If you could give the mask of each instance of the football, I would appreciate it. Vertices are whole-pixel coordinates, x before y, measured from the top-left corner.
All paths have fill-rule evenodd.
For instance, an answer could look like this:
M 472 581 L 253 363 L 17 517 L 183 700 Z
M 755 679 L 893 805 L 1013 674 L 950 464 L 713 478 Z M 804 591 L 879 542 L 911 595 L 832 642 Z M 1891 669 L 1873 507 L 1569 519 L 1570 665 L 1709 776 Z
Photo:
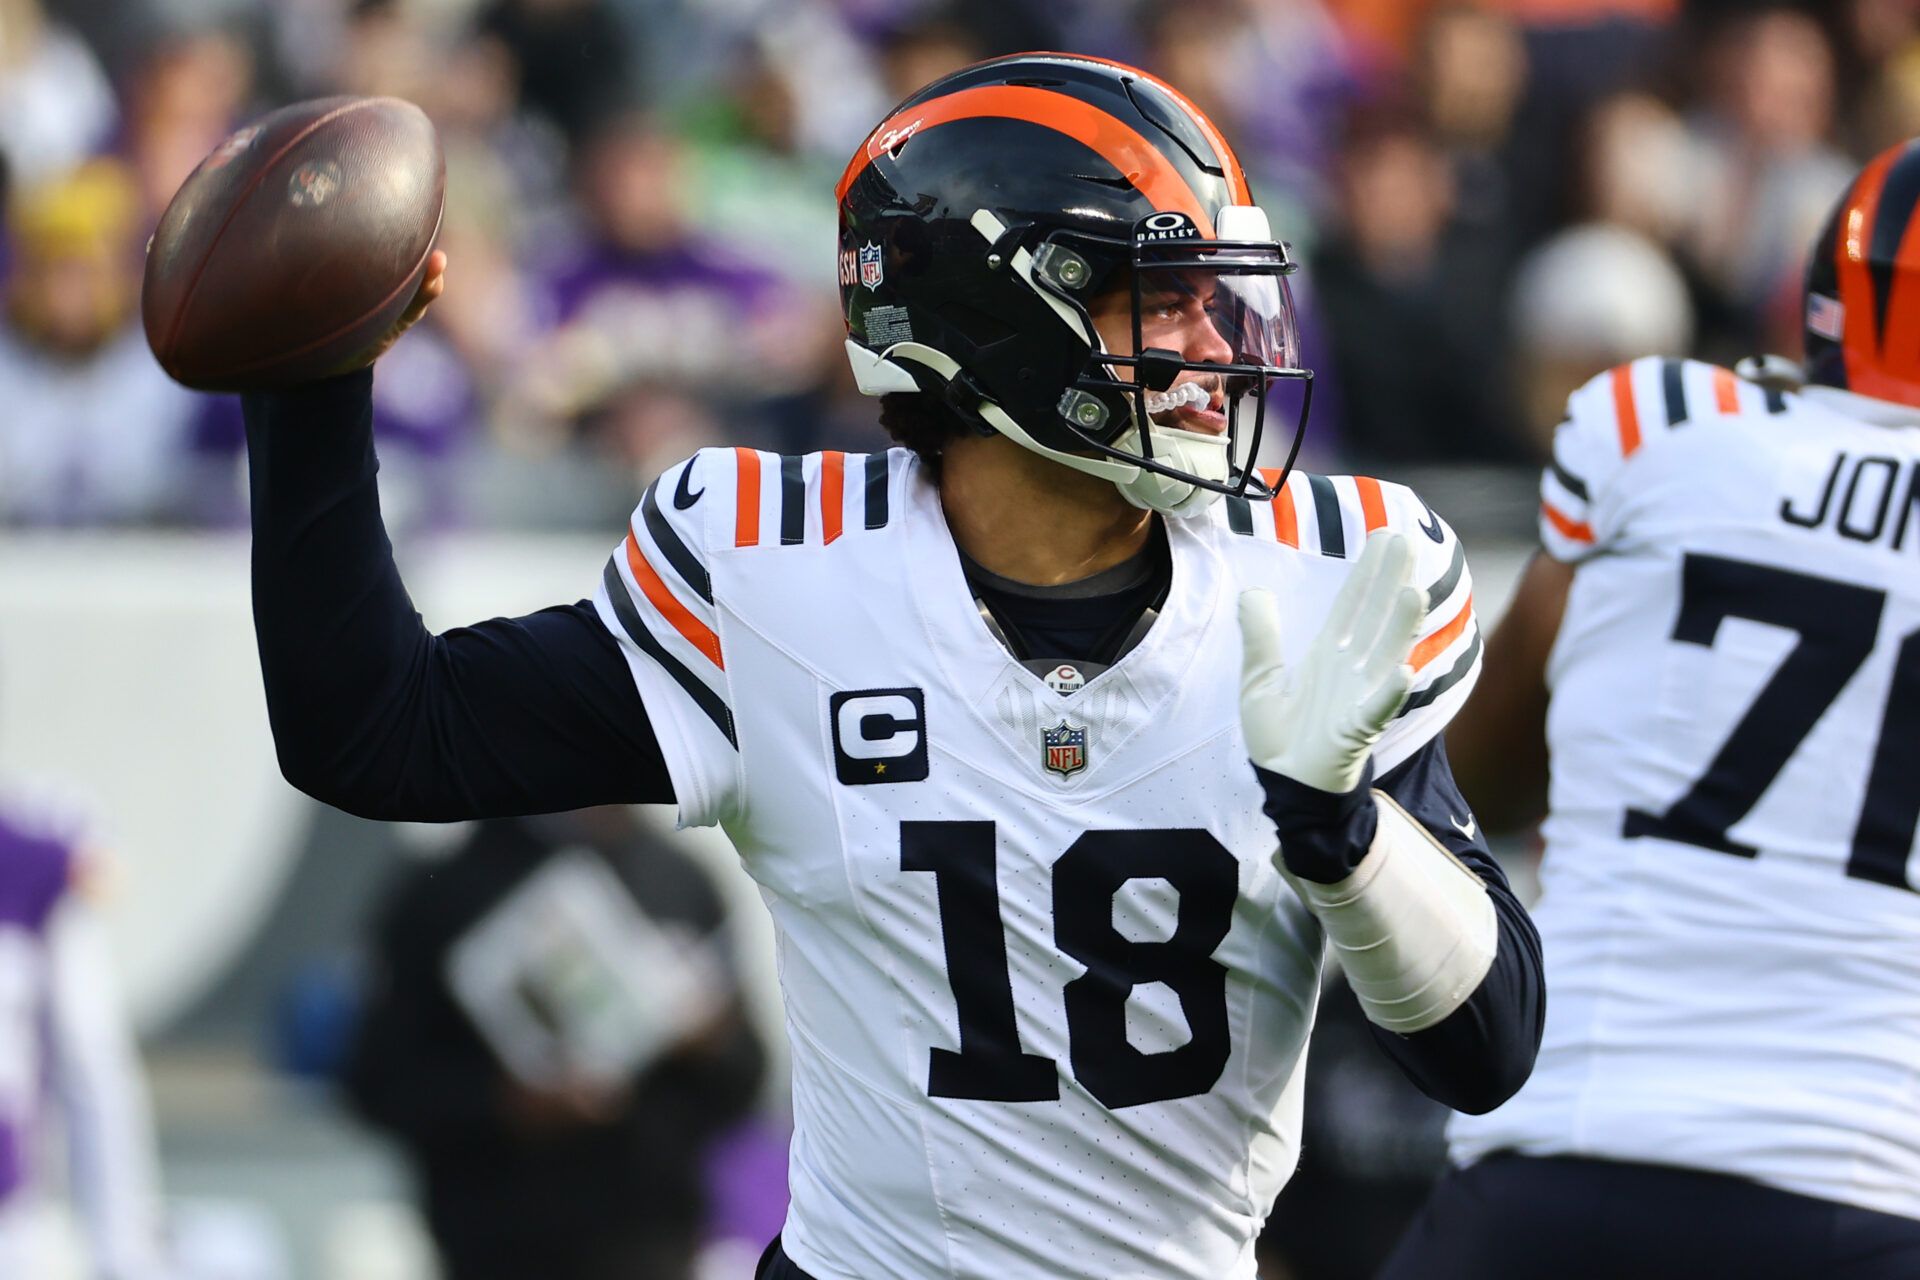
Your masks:
M 149 345 L 165 372 L 188 388 L 213 391 L 270 389 L 299 384 L 337 371 L 376 342 L 405 309 L 424 274 L 443 211 L 445 180 L 441 142 L 424 112 L 410 102 L 386 97 L 335 97 L 298 103 L 270 114 L 231 135 L 196 168 L 170 202 L 147 248 L 141 312 Z

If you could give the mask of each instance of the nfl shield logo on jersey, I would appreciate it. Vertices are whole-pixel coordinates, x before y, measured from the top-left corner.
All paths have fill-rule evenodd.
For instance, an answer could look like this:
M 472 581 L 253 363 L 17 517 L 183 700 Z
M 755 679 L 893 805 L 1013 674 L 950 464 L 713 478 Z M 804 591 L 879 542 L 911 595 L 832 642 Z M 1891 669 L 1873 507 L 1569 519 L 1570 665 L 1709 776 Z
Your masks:
M 1067 777 L 1086 768 L 1087 730 L 1083 727 L 1073 727 L 1063 720 L 1056 728 L 1042 730 L 1045 768 Z
M 874 243 L 870 243 L 858 249 L 860 281 L 869 289 L 877 289 L 884 277 L 881 247 Z

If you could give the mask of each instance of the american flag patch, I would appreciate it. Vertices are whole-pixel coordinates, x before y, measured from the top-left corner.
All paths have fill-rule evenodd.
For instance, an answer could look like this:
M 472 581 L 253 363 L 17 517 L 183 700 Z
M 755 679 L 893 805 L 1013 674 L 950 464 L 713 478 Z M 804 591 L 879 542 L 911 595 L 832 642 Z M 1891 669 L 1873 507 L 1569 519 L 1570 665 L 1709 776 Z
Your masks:
M 1842 337 L 1844 321 L 1844 306 L 1838 300 L 1810 292 L 1807 300 L 1805 324 L 1808 330 L 1829 340 L 1839 342 Z

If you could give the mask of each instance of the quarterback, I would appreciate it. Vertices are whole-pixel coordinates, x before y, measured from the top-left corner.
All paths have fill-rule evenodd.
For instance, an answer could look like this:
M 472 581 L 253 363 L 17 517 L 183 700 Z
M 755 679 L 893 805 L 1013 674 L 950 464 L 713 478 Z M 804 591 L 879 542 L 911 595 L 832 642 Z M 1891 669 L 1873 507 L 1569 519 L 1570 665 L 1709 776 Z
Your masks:
M 1920 381 L 1920 143 L 1905 143 L 1872 160 L 1839 201 L 1809 259 L 1802 371 L 1776 359 L 1732 371 L 1685 360 L 1644 359 L 1605 373 L 1573 396 L 1542 483 L 1541 551 L 1490 645 L 1489 678 L 1451 734 L 1466 783 L 1494 825 L 1547 815 L 1539 920 L 1555 997 L 1536 1073 L 1515 1098 L 1488 1116 L 1454 1119 L 1451 1146 L 1465 1168 L 1444 1182 L 1388 1272 L 1398 1280 L 1737 1275 L 1745 1280 L 1889 1280 L 1920 1276 L 1920 905 L 1911 863 L 1920 801 Z M 1551 746 L 1551 780 L 1511 769 Z
M 862 142 L 840 182 L 840 279 L 853 371 L 901 447 L 867 456 L 706 449 L 662 474 L 641 500 L 588 601 L 432 636 L 409 606 L 379 520 L 365 371 L 249 400 L 256 618 L 270 713 L 285 772 L 312 795 L 371 817 L 448 819 L 618 802 L 673 801 L 683 824 L 722 824 L 774 916 L 793 1065 L 792 1209 L 761 1274 L 785 1279 L 1251 1277 L 1261 1222 L 1296 1160 L 1305 1053 L 1327 948 L 1339 958 L 1386 1050 L 1427 1093 L 1461 1110 L 1487 1111 L 1529 1072 L 1545 1010 L 1537 940 L 1454 785 L 1437 735 L 1473 686 L 1481 648 L 1463 551 L 1448 526 L 1402 486 L 1254 468 L 1275 385 L 1304 382 L 1286 279 L 1293 267 L 1217 129 L 1174 89 L 1132 69 L 1076 55 L 1026 55 L 970 66 L 910 97 Z M 439 258 L 401 329 L 444 287 Z

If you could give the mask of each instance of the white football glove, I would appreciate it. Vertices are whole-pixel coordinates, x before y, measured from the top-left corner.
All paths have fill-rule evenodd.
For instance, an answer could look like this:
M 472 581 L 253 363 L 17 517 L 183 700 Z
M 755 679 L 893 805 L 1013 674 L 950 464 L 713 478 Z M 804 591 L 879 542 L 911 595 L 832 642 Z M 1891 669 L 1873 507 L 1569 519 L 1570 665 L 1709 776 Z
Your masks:
M 1413 553 L 1404 536 L 1383 529 L 1371 535 L 1298 669 L 1289 671 L 1282 658 L 1282 618 L 1273 594 L 1261 588 L 1244 591 L 1238 603 L 1243 645 L 1241 716 L 1251 758 L 1256 765 L 1321 791 L 1344 794 L 1358 786 L 1374 744 L 1405 699 L 1415 675 L 1408 661 L 1425 612 L 1425 594 L 1410 585 Z

